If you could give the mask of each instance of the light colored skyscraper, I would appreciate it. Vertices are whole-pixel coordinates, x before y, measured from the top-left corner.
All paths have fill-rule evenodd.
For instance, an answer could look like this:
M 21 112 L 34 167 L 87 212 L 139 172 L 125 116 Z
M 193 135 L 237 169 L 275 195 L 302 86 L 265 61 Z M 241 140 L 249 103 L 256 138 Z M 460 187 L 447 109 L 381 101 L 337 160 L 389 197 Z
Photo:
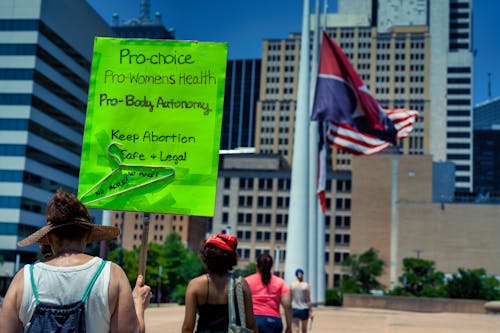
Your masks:
M 420 116 L 410 137 L 398 142 L 397 150 L 404 155 L 432 155 L 433 161 L 450 161 L 456 164 L 455 186 L 458 191 L 470 191 L 472 187 L 472 102 L 471 8 L 471 0 L 454 1 L 402 0 L 395 1 L 339 0 L 338 13 L 320 17 L 326 21 L 326 31 L 342 48 L 371 92 L 384 107 L 391 108 L 408 108 L 419 111 Z M 261 90 L 257 109 L 256 128 L 256 152 L 262 154 L 277 154 L 283 156 L 291 165 L 292 161 L 300 45 L 300 35 L 292 32 L 287 39 L 268 39 L 263 42 Z M 334 179 L 331 183 L 326 216 L 325 249 L 326 276 L 329 284 L 338 285 L 342 274 L 340 263 L 350 254 L 351 232 L 351 179 Z M 333 148 L 331 155 L 333 169 L 340 175 L 339 171 L 350 172 L 352 156 Z M 259 246 L 251 243 L 252 235 L 245 232 L 242 246 Z M 248 250 L 251 259 L 254 252 Z M 246 223 L 253 222 L 249 216 Z M 272 231 L 270 239 L 274 239 Z
M 326 18 L 326 31 L 342 48 L 371 92 L 384 107 L 391 108 L 405 107 L 419 111 L 420 116 L 410 137 L 397 143 L 400 152 L 413 155 L 431 154 L 435 161 L 453 161 L 456 165 L 455 183 L 458 191 L 470 191 L 472 187 L 472 79 L 471 25 L 472 0 L 442 1 L 416 0 L 379 1 L 363 0 L 340 0 L 337 14 L 328 14 Z M 282 154 L 291 162 L 297 81 L 300 38 L 294 33 L 286 40 L 265 40 L 263 47 L 261 94 L 258 106 L 256 137 L 257 152 Z M 350 170 L 350 156 L 335 149 L 332 156 L 334 168 L 338 170 Z

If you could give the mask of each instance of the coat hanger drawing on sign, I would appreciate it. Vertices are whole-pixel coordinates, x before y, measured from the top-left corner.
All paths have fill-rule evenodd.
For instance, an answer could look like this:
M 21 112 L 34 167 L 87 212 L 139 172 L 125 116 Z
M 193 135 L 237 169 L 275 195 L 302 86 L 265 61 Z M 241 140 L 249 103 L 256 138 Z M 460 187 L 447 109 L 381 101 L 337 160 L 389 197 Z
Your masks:
M 114 197 L 135 190 L 157 183 L 168 180 L 165 186 L 172 182 L 175 177 L 175 170 L 172 166 L 144 165 L 127 164 L 123 162 L 121 152 L 116 153 L 111 150 L 123 145 L 117 142 L 113 142 L 108 145 L 107 150 L 108 156 L 113 159 L 118 163 L 117 167 L 106 176 L 81 195 L 80 199 L 84 204 L 88 204 Z

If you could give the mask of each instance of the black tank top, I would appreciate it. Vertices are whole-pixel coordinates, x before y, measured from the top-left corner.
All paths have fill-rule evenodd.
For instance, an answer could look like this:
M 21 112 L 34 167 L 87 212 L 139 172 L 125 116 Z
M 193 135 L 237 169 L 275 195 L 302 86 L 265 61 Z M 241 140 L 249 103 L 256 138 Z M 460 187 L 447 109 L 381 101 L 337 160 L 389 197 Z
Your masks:
M 227 304 L 203 304 L 198 307 L 198 315 L 197 332 L 202 331 L 223 331 L 227 332 L 228 327 L 229 323 L 229 313 Z
M 228 304 L 208 304 L 209 297 L 210 279 L 207 273 L 207 291 L 205 303 L 198 307 L 198 317 L 197 332 L 207 332 L 227 331 L 229 323 L 229 315 Z

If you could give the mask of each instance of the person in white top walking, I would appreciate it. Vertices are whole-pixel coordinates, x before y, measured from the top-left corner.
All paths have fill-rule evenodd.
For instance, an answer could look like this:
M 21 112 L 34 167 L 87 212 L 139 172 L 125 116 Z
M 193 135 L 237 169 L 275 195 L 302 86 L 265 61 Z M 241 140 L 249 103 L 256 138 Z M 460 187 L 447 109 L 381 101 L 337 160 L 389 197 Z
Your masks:
M 16 274 L 6 294 L 0 315 L 0 332 L 5 333 L 47 331 L 47 318 L 40 315 L 40 311 L 48 313 L 55 311 L 58 315 L 64 313 L 66 305 L 74 305 L 74 321 L 65 321 L 63 330 L 58 328 L 57 332 L 76 331 L 82 326 L 89 332 L 95 333 L 106 332 L 145 332 L 144 312 L 149 304 L 151 296 L 150 286 L 144 285 L 144 278 L 139 274 L 133 292 L 123 269 L 117 265 L 84 253 L 87 244 L 93 241 L 114 239 L 120 234 L 117 227 L 92 224 L 89 210 L 72 194 L 59 191 L 48 201 L 46 212 L 47 225 L 19 242 L 18 246 L 26 246 L 37 243 L 49 243 L 52 249 L 53 256 L 32 265 L 27 265 Z M 56 320 L 51 322 L 55 325 L 60 325 Z
M 291 284 L 290 288 L 292 296 L 292 331 L 296 333 L 300 332 L 305 333 L 307 332 L 307 326 L 308 320 L 313 318 L 312 309 L 312 304 L 310 300 L 310 286 L 307 282 L 303 281 L 304 273 L 302 269 L 298 268 L 295 273 L 297 280 Z

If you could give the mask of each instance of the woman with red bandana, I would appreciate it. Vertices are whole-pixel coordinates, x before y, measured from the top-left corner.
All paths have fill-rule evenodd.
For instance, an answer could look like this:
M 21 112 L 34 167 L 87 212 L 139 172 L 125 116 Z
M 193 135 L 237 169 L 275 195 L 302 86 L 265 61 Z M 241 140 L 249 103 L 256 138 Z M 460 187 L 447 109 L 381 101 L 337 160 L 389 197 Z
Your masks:
M 196 323 L 196 333 L 227 333 L 229 324 L 228 297 L 228 289 L 230 272 L 237 263 L 237 241 L 236 237 L 225 234 L 216 234 L 208 238 L 200 252 L 200 256 L 207 270 L 207 273 L 191 280 L 187 288 L 186 293 L 185 315 L 182 330 L 183 333 L 190 333 L 194 332 Z M 243 278 L 242 281 L 243 293 L 246 312 L 246 324 L 248 328 L 257 332 L 257 328 L 253 311 L 252 298 L 249 286 Z M 196 313 L 198 313 L 198 321 L 196 322 Z

